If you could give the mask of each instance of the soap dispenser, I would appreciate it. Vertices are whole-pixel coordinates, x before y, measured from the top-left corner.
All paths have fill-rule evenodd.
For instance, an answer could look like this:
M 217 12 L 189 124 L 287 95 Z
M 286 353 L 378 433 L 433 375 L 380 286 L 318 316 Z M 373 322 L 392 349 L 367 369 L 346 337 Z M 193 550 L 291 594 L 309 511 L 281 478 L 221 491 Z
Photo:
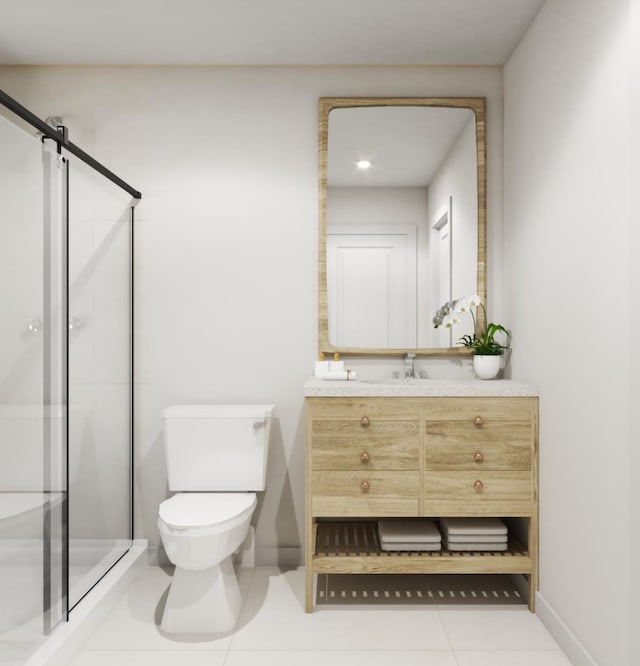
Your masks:
M 333 360 L 329 362 L 329 373 L 334 374 L 343 373 L 345 370 L 344 365 L 344 361 L 340 360 L 340 355 L 336 352 L 333 356 Z
M 325 361 L 325 356 L 322 351 L 319 355 L 319 360 L 314 362 L 314 377 L 320 378 L 329 374 L 329 361 Z

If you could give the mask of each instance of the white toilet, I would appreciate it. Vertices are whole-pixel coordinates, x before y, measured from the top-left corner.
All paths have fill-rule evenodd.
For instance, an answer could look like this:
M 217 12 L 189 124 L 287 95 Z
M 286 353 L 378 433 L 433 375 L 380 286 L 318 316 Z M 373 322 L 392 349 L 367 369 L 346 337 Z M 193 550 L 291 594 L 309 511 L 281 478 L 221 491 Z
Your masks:
M 228 633 L 235 627 L 241 605 L 241 597 L 231 557 L 248 535 L 251 518 L 257 502 L 255 491 L 265 490 L 267 457 L 270 425 L 274 407 L 270 405 L 176 405 L 162 411 L 169 489 L 178 493 L 160 504 L 158 526 L 167 556 L 176 567 L 164 610 L 161 627 L 166 633 L 189 634 Z

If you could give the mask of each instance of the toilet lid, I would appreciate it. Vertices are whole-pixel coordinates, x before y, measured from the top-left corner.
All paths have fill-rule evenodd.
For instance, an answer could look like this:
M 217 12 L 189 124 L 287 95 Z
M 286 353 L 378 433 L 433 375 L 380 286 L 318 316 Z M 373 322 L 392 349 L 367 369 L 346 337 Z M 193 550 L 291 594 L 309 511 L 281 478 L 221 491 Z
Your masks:
M 182 528 L 190 528 L 203 527 L 221 523 L 232 519 L 248 510 L 253 510 L 256 502 L 256 495 L 252 493 L 179 493 L 174 496 L 162 502 L 159 508 L 159 516 L 167 525 Z

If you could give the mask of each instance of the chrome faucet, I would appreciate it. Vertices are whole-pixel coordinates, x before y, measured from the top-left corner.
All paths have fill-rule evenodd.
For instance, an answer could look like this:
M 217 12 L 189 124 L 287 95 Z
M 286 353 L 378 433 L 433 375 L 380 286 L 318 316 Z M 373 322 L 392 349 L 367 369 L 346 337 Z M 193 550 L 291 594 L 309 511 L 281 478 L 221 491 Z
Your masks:
M 415 353 L 407 353 L 405 357 L 405 378 L 415 378 L 415 367 L 414 363 L 416 355 Z

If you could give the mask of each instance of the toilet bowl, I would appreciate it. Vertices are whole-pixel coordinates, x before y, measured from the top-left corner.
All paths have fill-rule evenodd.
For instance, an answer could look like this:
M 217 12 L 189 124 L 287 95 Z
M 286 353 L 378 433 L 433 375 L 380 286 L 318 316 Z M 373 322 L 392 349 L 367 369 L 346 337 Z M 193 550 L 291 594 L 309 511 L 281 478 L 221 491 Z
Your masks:
M 254 493 L 179 493 L 160 504 L 158 525 L 164 547 L 168 557 L 176 566 L 174 577 L 165 606 L 161 627 L 166 633 L 224 633 L 233 629 L 241 606 L 241 596 L 231 557 L 246 538 L 257 499 Z
M 237 621 L 241 606 L 241 596 L 231 556 L 238 550 L 248 535 L 252 516 L 257 503 L 255 491 L 264 489 L 270 420 L 274 408 L 270 405 L 180 405 L 163 410 L 165 443 L 169 488 L 177 493 L 159 505 L 158 528 L 168 558 L 176 566 L 161 622 L 161 629 L 168 634 L 218 634 L 232 631 Z
M 247 536 L 251 518 L 257 502 L 256 495 L 252 493 L 179 493 L 160 504 L 158 523 L 159 529 L 167 556 L 176 565 L 189 570 L 197 570 L 217 565 L 221 560 L 232 555 L 239 547 Z

